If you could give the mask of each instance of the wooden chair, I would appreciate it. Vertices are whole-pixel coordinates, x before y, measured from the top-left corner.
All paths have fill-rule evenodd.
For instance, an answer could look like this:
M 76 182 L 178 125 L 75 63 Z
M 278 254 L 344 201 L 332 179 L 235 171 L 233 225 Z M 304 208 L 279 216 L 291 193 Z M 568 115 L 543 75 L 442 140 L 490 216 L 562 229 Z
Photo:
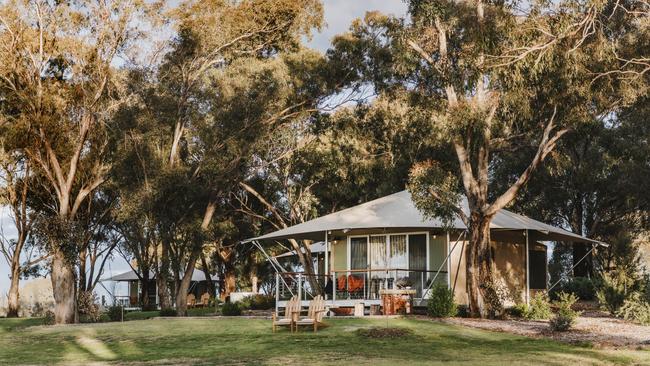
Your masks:
M 293 296 L 286 304 L 284 315 L 281 319 L 279 314 L 275 312 L 272 315 L 272 326 L 273 332 L 276 332 L 276 328 L 279 326 L 289 326 L 291 331 L 293 332 L 294 325 L 293 316 L 295 312 L 300 310 L 300 304 L 296 296 Z
M 187 297 L 187 304 L 188 308 L 191 308 L 195 306 L 196 304 L 196 299 L 194 294 L 189 294 Z
M 324 314 L 326 313 L 325 302 L 322 296 L 318 295 L 311 301 L 308 310 L 307 317 L 303 318 L 299 317 L 300 312 L 299 308 L 294 319 L 294 326 L 297 333 L 298 329 L 298 325 L 309 325 L 313 326 L 314 332 L 317 332 L 318 326 L 324 324 L 322 321 Z
M 207 307 L 209 306 L 209 302 L 211 297 L 209 293 L 207 292 L 201 296 L 199 305 L 202 307 Z

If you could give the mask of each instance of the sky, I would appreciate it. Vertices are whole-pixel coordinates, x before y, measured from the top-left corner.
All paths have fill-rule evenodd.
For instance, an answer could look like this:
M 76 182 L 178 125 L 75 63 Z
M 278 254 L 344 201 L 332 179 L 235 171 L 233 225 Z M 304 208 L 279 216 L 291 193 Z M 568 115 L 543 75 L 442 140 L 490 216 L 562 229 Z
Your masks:
M 308 43 L 309 47 L 325 52 L 329 47 L 332 39 L 336 34 L 345 32 L 354 19 L 363 17 L 366 12 L 377 10 L 387 14 L 402 16 L 406 13 L 406 4 L 401 0 L 324 0 L 324 15 L 326 24 L 320 32 L 313 35 L 313 37 Z M 127 263 L 121 257 L 117 256 L 114 260 L 107 263 L 103 278 L 124 272 L 130 269 Z M 8 216 L 8 209 L 0 206 L 0 233 L 4 233 L 5 237 L 15 236 L 15 229 L 12 221 Z M 4 296 L 8 292 L 9 284 L 9 265 L 0 257 L 0 296 Z M 99 287 L 97 292 L 100 297 L 105 291 Z M 122 287 L 116 291 L 125 291 Z

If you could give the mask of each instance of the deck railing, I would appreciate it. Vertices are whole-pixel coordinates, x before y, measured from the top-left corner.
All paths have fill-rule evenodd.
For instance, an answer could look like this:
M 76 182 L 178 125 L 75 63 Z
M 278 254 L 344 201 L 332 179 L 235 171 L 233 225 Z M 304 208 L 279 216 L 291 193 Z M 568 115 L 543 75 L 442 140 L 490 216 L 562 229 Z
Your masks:
M 298 296 L 300 300 L 309 300 L 319 294 L 324 294 L 328 300 L 380 300 L 380 289 L 410 288 L 416 291 L 414 298 L 419 299 L 427 299 L 429 295 L 429 290 L 434 283 L 448 284 L 448 273 L 444 271 L 416 270 L 412 269 L 391 268 L 389 269 L 371 269 L 332 271 L 330 276 L 322 274 L 308 275 L 301 272 L 286 272 L 276 274 L 276 300 L 281 301 L 289 300 L 293 296 Z

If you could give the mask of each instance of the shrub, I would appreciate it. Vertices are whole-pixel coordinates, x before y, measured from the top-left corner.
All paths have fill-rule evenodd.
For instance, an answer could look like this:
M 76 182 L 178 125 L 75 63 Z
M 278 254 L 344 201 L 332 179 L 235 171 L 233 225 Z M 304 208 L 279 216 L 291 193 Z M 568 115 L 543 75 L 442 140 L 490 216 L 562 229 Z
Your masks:
M 600 287 L 596 294 L 599 304 L 613 315 L 618 311 L 628 297 L 629 296 L 636 291 L 640 290 L 642 283 L 624 270 L 615 270 L 608 273 L 603 273 L 602 278 L 602 282 Z
M 516 305 L 507 309 L 507 312 L 510 316 L 518 318 L 522 318 L 526 317 L 527 313 L 528 313 L 529 309 L 528 305 L 524 303 L 519 303 L 521 304 L 516 304 Z
M 556 331 L 565 331 L 574 325 L 576 319 L 579 315 L 579 312 L 575 311 L 570 307 L 577 301 L 576 295 L 567 293 L 559 293 L 558 296 L 559 300 L 554 303 L 558 308 L 558 311 L 549 323 L 551 330 Z
M 55 315 L 51 310 L 47 310 L 44 314 L 44 318 L 43 323 L 46 325 L 54 325 L 55 323 Z
M 176 309 L 172 308 L 164 308 L 159 311 L 159 316 L 164 317 L 176 317 L 177 315 L 178 314 Z
M 101 316 L 100 308 L 96 300 L 96 296 L 93 292 L 89 291 L 81 291 L 78 295 L 77 302 L 79 317 L 79 321 L 82 323 L 94 323 L 99 321 Z
M 244 298 L 237 302 L 241 310 L 266 310 L 271 309 L 275 307 L 275 297 L 270 295 L 257 294 L 244 297 Z
M 552 316 L 551 306 L 548 297 L 545 293 L 539 292 L 530 299 L 530 304 L 524 314 L 524 318 L 531 320 L 543 320 L 548 319 Z
M 454 301 L 453 291 L 443 284 L 437 284 L 432 288 L 428 303 L 428 315 L 432 317 L 451 317 L 457 315 L 457 306 Z
M 644 325 L 650 325 L 650 303 L 644 300 L 641 293 L 635 293 L 628 298 L 616 313 L 616 315 L 625 319 L 626 320 L 635 322 Z
M 225 316 L 240 316 L 242 311 L 238 303 L 227 302 L 222 305 L 221 310 L 221 314 Z
M 585 277 L 577 277 L 572 279 L 568 282 L 563 285 L 556 291 L 550 296 L 554 299 L 558 299 L 557 295 L 562 292 L 569 293 L 576 295 L 578 299 L 587 301 L 594 300 L 596 296 L 596 286 L 593 280 L 589 278 Z
M 463 318 L 469 318 L 470 316 L 469 308 L 467 305 L 461 304 L 462 305 L 457 305 L 457 312 L 456 316 Z
M 108 317 L 111 321 L 121 321 L 122 319 L 123 310 L 122 306 L 119 306 L 115 305 L 117 306 L 112 306 L 107 309 L 107 313 Z

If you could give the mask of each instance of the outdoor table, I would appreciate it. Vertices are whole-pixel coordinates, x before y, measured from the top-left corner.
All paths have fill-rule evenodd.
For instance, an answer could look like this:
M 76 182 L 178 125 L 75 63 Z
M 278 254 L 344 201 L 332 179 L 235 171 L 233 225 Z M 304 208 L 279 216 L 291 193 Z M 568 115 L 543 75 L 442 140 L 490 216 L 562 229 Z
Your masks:
M 381 298 L 384 311 L 384 315 L 393 315 L 399 312 L 402 307 L 402 302 L 404 305 L 406 315 L 411 313 L 411 302 L 412 296 L 416 294 L 416 289 L 383 289 L 379 291 Z

